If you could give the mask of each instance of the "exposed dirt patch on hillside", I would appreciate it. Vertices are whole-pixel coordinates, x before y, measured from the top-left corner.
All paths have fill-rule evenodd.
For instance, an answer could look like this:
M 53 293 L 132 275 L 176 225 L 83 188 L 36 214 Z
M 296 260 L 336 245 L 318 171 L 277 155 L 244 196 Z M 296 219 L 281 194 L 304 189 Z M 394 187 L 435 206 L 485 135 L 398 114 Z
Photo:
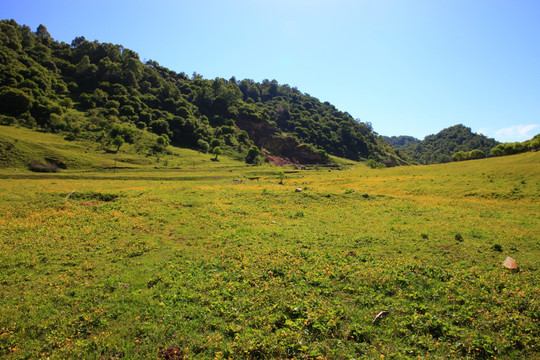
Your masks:
M 270 153 L 263 152 L 263 154 L 268 160 L 270 162 L 275 165 L 280 166 L 290 166 L 297 165 L 289 159 L 281 156 L 274 155 L 268 154 Z
M 311 147 L 304 144 L 300 144 L 296 138 L 283 133 L 275 126 L 264 121 L 256 122 L 249 120 L 239 119 L 235 122 L 239 128 L 246 131 L 257 146 L 262 149 L 266 150 L 265 156 L 273 163 L 277 165 L 281 164 L 290 165 L 313 164 L 324 164 L 328 162 L 328 158 Z

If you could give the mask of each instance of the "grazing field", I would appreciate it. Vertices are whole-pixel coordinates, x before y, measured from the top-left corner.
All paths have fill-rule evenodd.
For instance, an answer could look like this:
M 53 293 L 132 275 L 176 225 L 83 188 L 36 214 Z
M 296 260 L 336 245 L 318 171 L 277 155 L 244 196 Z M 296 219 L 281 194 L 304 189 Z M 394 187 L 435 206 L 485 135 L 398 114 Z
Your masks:
M 136 169 L 96 171 L 68 170 L 54 174 L 38 174 L 16 169 L 0 169 L 0 357 L 4 359 L 290 359 L 431 358 L 510 359 L 539 359 L 540 171 L 540 152 L 442 165 L 373 169 L 357 163 L 338 170 L 320 169 L 298 170 L 269 167 L 249 167 L 227 160 L 220 162 L 179 162 L 177 168 L 154 169 L 141 163 Z M 519 271 L 507 269 L 501 265 L 508 255 L 519 263 Z

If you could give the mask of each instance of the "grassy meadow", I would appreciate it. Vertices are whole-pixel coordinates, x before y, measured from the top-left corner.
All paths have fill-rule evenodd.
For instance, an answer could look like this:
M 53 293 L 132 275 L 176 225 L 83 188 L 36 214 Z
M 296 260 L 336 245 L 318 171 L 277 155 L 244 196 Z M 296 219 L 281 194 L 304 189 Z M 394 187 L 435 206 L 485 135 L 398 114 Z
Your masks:
M 539 328 L 540 200 L 540 152 L 441 165 L 372 169 L 360 163 L 348 163 L 339 170 L 325 168 L 304 170 L 265 166 L 253 167 L 222 157 L 220 162 L 210 162 L 211 156 L 182 150 L 158 161 L 120 153 L 118 163 L 123 169 L 96 169 L 115 162 L 115 154 L 98 155 L 90 146 L 65 159 L 79 165 L 54 174 L 37 174 L 15 165 L 0 170 L 0 359 L 314 359 L 407 358 L 538 359 Z M 508 255 L 520 265 L 519 271 L 508 270 L 501 265 Z M 373 321 L 382 310 L 389 312 Z M 68 150 L 57 149 L 57 156 Z

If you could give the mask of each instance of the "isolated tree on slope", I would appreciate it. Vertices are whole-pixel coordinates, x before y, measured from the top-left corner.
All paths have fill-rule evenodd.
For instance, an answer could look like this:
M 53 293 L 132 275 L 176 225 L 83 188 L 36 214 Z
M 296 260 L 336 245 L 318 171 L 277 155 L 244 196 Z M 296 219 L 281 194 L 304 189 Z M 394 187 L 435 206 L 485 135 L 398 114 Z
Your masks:
M 221 155 L 223 153 L 222 149 L 218 146 L 217 146 L 212 150 L 212 154 L 216 155 L 215 156 L 214 160 L 217 161 L 218 159 L 218 155 Z
M 118 135 L 112 140 L 112 145 L 116 146 L 116 152 L 118 152 L 120 148 L 125 142 L 122 136 Z

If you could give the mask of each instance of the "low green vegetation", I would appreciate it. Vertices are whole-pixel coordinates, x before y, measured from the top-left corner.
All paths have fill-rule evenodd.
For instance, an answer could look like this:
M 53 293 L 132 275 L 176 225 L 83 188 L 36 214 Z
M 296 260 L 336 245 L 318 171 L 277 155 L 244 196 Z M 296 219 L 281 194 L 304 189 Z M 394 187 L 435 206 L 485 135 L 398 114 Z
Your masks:
M 151 60 L 142 63 L 136 53 L 119 45 L 91 42 L 80 36 L 69 45 L 54 40 L 42 24 L 35 32 L 14 22 L 0 20 L 0 336 L 0 359 L 304 359 L 413 358 L 526 359 L 538 357 L 540 293 L 538 289 L 540 156 L 537 137 L 526 143 L 499 144 L 459 124 L 421 141 L 406 136 L 391 140 L 403 150 L 392 149 L 370 126 L 295 88 L 268 80 L 204 79 L 198 74 L 176 73 Z M 448 162 L 440 165 L 385 168 L 410 162 L 408 154 L 421 164 Z M 516 260 L 520 269 L 512 271 L 501 265 L 508 256 Z M 277 163 L 314 163 L 280 168 L 267 164 L 267 158 Z M 449 162 L 518 153 L 523 154 L 462 162 Z
M 492 149 L 491 148 L 490 155 L 493 156 L 501 156 L 512 155 L 530 151 L 536 151 L 540 150 L 540 133 L 531 139 L 523 142 L 503 143 L 498 145 Z
M 539 223 L 540 153 L 532 153 L 439 165 L 373 169 L 362 163 L 341 161 L 341 168 L 312 167 L 306 170 L 249 165 L 222 155 L 193 150 L 180 150 L 169 146 L 163 154 L 139 154 L 128 142 L 107 152 L 82 141 L 64 141 L 61 136 L 2 126 L 0 136 L 3 151 L 0 187 L 0 355 L 2 359 L 215 359 L 309 359 L 412 358 L 529 359 L 538 357 L 539 329 Z M 54 173 L 34 173 L 27 169 L 28 162 L 48 158 L 68 165 Z M 518 272 L 501 266 L 508 255 L 519 263 Z M 14 160 L 5 154 L 22 154 Z
M 453 154 L 452 156 L 452 160 L 458 161 L 471 160 L 476 159 L 480 159 L 485 157 L 485 153 L 481 150 L 477 149 L 476 150 L 468 151 L 467 152 L 463 151 L 459 151 Z

